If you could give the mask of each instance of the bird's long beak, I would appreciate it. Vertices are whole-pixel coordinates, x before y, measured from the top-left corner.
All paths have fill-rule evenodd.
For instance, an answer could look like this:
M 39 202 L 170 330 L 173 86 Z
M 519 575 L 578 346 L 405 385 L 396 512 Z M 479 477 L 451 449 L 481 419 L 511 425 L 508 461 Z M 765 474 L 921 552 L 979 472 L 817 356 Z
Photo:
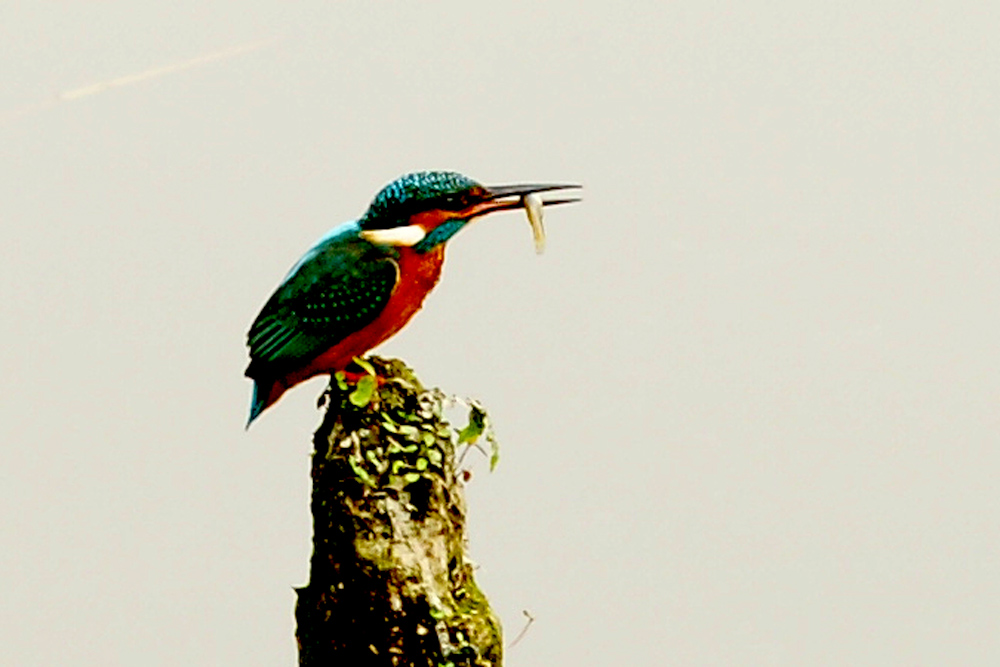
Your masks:
M 486 199 L 475 204 L 467 210 L 469 218 L 476 217 L 499 211 L 525 208 L 525 199 L 528 195 L 559 190 L 578 189 L 583 186 L 573 184 L 515 184 L 517 185 L 487 186 L 485 195 Z M 580 197 L 562 197 L 560 198 L 542 199 L 541 204 L 545 206 L 573 203 L 580 201 Z
M 578 197 L 563 197 L 544 199 L 538 193 L 580 188 L 581 186 L 573 184 L 517 184 L 519 185 L 493 186 L 486 188 L 485 199 L 474 205 L 466 212 L 469 221 L 492 212 L 525 208 L 532 230 L 537 254 L 543 253 L 545 245 L 545 233 L 542 220 L 544 207 L 581 201 Z

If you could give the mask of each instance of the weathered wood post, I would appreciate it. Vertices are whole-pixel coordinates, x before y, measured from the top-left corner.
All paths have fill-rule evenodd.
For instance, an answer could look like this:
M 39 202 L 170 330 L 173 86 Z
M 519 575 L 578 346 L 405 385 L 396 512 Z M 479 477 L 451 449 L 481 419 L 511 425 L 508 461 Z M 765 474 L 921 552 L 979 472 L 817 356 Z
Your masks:
M 327 414 L 314 437 L 312 509 L 314 520 L 314 543 L 309 584 L 297 591 L 296 618 L 300 665 L 497 667 L 502 663 L 501 625 L 474 580 L 472 564 L 466 554 L 464 482 L 456 464 L 456 445 L 480 434 L 484 415 L 474 409 L 470 425 L 459 434 L 444 417 L 447 398 L 439 390 L 426 390 L 402 361 L 370 357 L 371 373 L 352 386 L 339 379 L 329 387 Z

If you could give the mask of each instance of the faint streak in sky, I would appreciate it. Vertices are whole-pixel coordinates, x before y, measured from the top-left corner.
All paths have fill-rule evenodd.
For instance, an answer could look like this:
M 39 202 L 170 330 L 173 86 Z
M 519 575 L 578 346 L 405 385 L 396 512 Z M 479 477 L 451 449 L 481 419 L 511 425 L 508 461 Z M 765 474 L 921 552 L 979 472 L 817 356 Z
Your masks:
M 98 94 L 111 89 L 135 84 L 200 66 L 212 62 L 230 58 L 252 52 L 279 41 L 281 37 L 278 36 L 256 41 L 164 66 L 149 69 L 139 73 L 127 75 L 58 93 L 54 98 L 41 102 L 26 105 L 7 113 L 0 115 L 0 124 L 28 114 L 50 108 L 64 102 L 72 101 Z

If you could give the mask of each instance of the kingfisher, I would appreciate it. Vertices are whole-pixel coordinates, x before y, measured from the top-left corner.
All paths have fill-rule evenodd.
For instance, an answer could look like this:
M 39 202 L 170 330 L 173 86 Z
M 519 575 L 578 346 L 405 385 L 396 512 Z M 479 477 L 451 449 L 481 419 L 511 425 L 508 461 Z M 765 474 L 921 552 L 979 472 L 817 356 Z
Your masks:
M 427 171 L 404 175 L 379 191 L 362 217 L 333 228 L 297 261 L 263 307 L 250 328 L 247 337 L 250 362 L 244 374 L 255 382 L 247 427 L 290 388 L 314 376 L 345 371 L 354 360 L 400 331 L 414 316 L 440 278 L 446 242 L 471 222 L 493 212 L 526 208 L 538 235 L 541 206 L 580 201 L 574 197 L 540 200 L 539 193 L 580 187 L 566 184 L 530 184 L 485 186 L 457 172 Z

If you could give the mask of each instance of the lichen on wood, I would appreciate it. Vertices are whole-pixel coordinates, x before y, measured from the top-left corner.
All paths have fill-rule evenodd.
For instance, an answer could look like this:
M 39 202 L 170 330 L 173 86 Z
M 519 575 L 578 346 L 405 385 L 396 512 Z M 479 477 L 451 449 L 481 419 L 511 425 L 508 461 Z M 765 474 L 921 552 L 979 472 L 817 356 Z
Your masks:
M 352 384 L 338 376 L 326 392 L 327 413 L 314 438 L 312 508 L 314 519 L 314 544 L 309 585 L 297 590 L 296 621 L 301 665 L 496 667 L 501 664 L 502 644 L 500 624 L 476 583 L 466 547 L 463 479 L 456 462 L 456 446 L 482 434 L 485 413 L 477 403 L 470 408 L 470 423 L 459 434 L 443 416 L 450 399 L 437 389 L 426 390 L 403 362 L 372 357 L 361 365 L 368 373 Z

